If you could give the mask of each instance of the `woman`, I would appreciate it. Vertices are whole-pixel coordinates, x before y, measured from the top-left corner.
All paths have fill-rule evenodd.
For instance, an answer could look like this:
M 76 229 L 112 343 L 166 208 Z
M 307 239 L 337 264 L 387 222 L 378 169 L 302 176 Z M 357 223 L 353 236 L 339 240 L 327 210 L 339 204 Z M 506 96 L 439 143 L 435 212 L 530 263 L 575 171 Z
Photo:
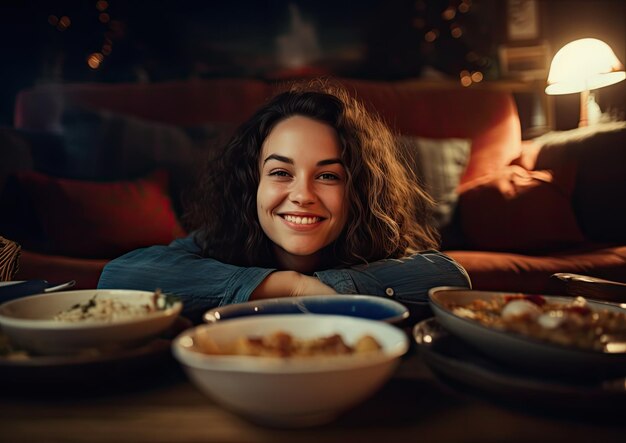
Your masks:
M 436 251 L 438 236 L 429 223 L 433 203 L 401 161 L 392 134 L 383 122 L 340 88 L 318 83 L 293 88 L 276 96 L 238 129 L 221 156 L 209 164 L 186 216 L 190 225 L 198 228 L 192 235 L 166 246 L 155 246 L 131 252 L 111 262 L 105 267 L 99 283 L 99 288 L 160 289 L 182 296 L 187 315 L 216 306 L 261 298 L 318 294 L 353 293 L 389 296 L 402 300 L 425 300 L 428 289 L 438 285 L 470 286 L 469 280 L 464 270 L 451 259 Z

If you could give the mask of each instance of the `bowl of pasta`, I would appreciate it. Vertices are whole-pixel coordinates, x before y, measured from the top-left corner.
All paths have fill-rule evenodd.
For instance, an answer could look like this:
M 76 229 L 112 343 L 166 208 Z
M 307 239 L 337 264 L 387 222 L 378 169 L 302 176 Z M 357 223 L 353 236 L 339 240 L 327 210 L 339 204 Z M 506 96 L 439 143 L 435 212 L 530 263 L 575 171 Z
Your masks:
M 173 342 L 173 352 L 189 378 L 201 391 L 226 408 L 254 422 L 265 425 L 283 427 L 300 427 L 318 425 L 328 422 L 372 395 L 391 377 L 401 356 L 408 351 L 408 338 L 403 330 L 380 321 L 335 315 L 283 314 L 279 315 L 252 316 L 198 326 L 183 332 Z
M 13 300 L 0 305 L 0 326 L 14 348 L 41 355 L 65 355 L 78 353 L 111 351 L 140 344 L 168 329 L 178 317 L 182 308 L 182 303 L 176 299 L 159 292 L 128 290 L 104 290 L 88 289 L 33 295 Z

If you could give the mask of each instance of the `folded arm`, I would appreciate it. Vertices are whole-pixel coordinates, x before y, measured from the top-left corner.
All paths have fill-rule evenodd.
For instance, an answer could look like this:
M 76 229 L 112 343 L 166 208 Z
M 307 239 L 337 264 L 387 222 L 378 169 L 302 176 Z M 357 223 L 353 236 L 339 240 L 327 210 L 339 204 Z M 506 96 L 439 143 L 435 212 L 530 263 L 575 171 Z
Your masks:
M 426 300 L 427 292 L 431 287 L 444 285 L 469 287 L 469 281 L 464 270 L 451 259 L 438 252 L 429 252 L 395 260 L 384 260 L 366 265 L 360 265 L 344 269 L 332 269 L 318 272 L 313 276 L 306 276 L 293 271 L 277 271 L 271 268 L 241 267 L 227 264 L 200 255 L 200 249 L 193 240 L 193 236 L 175 241 L 168 246 L 154 246 L 133 251 L 108 263 L 102 273 L 98 287 L 105 288 L 152 290 L 159 288 L 165 292 L 179 295 L 184 300 L 184 313 L 191 315 L 218 306 L 244 302 L 251 299 L 286 296 L 341 293 L 392 296 L 399 300 Z
M 427 251 L 398 259 L 387 259 L 364 265 L 358 265 L 344 269 L 320 271 L 315 274 L 321 281 L 335 289 L 338 293 L 351 294 L 364 294 L 390 297 L 399 301 L 428 301 L 428 289 L 439 286 L 452 286 L 470 288 L 471 282 L 465 270 L 451 258 L 437 251 Z

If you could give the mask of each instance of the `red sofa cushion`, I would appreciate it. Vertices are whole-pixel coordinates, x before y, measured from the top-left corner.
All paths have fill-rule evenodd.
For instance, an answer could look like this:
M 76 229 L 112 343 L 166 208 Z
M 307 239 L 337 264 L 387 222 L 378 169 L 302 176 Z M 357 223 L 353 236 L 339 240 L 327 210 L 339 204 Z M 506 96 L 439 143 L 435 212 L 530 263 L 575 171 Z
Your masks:
M 74 257 L 97 258 L 111 258 L 140 247 L 156 244 L 166 244 L 185 234 L 176 218 L 167 193 L 168 177 L 166 171 L 159 171 L 147 177 L 135 181 L 95 182 L 58 178 L 30 171 L 17 174 L 22 192 L 32 203 L 44 232 L 45 244 L 43 252 Z
M 594 276 L 599 278 L 626 283 L 624 268 L 626 261 L 626 246 L 605 246 L 595 244 L 586 244 L 581 247 L 538 256 L 501 252 L 451 250 L 444 252 L 463 266 L 468 272 L 474 289 L 490 291 L 527 292 L 536 293 L 562 293 L 552 286 L 550 276 L 555 273 L 564 272 Z
M 575 171 L 569 168 L 559 171 L 528 171 L 522 167 L 513 165 L 485 177 L 468 185 L 462 190 L 459 200 L 462 228 L 468 243 L 474 249 L 493 251 L 547 251 L 578 244 L 584 242 L 584 237 L 579 228 L 571 206 L 571 193 Z

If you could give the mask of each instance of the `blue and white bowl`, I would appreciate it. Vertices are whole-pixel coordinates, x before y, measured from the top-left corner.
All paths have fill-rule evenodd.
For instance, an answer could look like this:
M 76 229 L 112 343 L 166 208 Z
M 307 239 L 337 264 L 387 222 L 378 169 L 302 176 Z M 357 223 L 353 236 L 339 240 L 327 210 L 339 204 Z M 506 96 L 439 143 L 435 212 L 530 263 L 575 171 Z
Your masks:
M 328 295 L 318 295 L 265 299 L 220 307 L 209 310 L 204 315 L 204 322 L 213 323 L 223 320 L 249 316 L 285 314 L 309 314 L 340 315 L 381 321 L 392 324 L 398 324 L 409 317 L 409 311 L 405 306 L 395 301 L 381 297 L 366 295 Z

